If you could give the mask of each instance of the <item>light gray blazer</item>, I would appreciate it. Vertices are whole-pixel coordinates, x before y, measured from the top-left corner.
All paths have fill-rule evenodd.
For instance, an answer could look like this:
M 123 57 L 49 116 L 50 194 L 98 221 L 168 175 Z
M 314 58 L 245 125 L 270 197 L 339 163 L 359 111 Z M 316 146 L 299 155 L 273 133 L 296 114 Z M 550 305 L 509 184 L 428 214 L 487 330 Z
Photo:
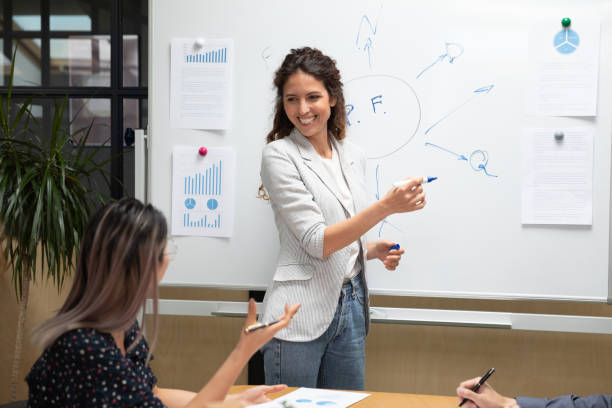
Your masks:
M 265 295 L 263 321 L 271 321 L 283 314 L 285 304 L 301 303 L 301 307 L 289 326 L 278 333 L 277 338 L 290 341 L 308 341 L 316 339 L 325 332 L 334 317 L 350 254 L 348 248 L 341 249 L 323 260 L 323 246 L 324 228 L 344 220 L 350 216 L 334 190 L 334 185 L 310 142 L 295 129 L 289 136 L 265 145 L 262 157 L 261 178 L 269 197 L 280 239 L 280 250 L 274 275 Z M 365 178 L 366 160 L 364 153 L 354 145 L 345 141 L 339 142 L 332 138 L 339 156 L 341 167 L 352 195 L 356 212 L 363 210 L 367 205 Z M 364 268 L 363 278 L 365 284 L 365 257 L 366 241 L 364 236 L 359 240 L 362 248 L 359 260 Z M 366 310 L 370 310 L 366 283 L 365 292 Z M 366 331 L 369 330 L 369 313 L 366 313 Z

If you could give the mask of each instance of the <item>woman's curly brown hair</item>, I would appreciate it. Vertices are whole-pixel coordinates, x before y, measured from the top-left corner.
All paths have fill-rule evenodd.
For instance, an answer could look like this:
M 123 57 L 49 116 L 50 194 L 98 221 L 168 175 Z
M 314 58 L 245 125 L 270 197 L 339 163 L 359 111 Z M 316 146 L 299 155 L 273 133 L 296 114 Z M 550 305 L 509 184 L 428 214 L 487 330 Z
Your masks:
M 304 47 L 291 50 L 275 74 L 274 83 L 277 91 L 274 112 L 273 126 L 266 138 L 267 143 L 284 138 L 290 134 L 294 127 L 285 112 L 283 104 L 283 93 L 284 87 L 289 77 L 299 71 L 311 75 L 323 83 L 329 95 L 330 100 L 335 98 L 336 104 L 331 109 L 330 117 L 327 122 L 328 135 L 332 136 L 337 140 L 343 140 L 346 135 L 346 124 L 345 103 L 340 73 L 336 66 L 336 61 L 325 55 L 318 48 Z M 259 189 L 259 198 L 269 199 L 262 184 Z

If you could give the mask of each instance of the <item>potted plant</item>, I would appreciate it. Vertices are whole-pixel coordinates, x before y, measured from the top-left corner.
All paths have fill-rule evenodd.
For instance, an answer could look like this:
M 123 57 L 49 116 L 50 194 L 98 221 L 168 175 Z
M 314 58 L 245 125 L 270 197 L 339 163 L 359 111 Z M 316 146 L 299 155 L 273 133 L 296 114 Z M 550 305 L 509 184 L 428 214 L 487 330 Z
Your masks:
M 12 268 L 12 279 L 17 299 L 20 303 L 11 380 L 11 398 L 15 401 L 24 331 L 24 326 L 30 283 L 38 279 L 49 279 L 59 290 L 74 268 L 81 237 L 87 224 L 90 211 L 104 201 L 104 197 L 91 189 L 94 175 L 109 184 L 108 172 L 103 168 L 107 161 L 97 162 L 93 159 L 100 147 L 86 149 L 86 142 L 92 126 L 70 133 L 70 127 L 62 124 L 68 97 L 55 101 L 50 129 L 43 129 L 31 112 L 32 97 L 17 105 L 12 98 L 12 89 L 16 49 L 13 56 L 7 94 L 0 97 L 0 244 L 8 267 Z

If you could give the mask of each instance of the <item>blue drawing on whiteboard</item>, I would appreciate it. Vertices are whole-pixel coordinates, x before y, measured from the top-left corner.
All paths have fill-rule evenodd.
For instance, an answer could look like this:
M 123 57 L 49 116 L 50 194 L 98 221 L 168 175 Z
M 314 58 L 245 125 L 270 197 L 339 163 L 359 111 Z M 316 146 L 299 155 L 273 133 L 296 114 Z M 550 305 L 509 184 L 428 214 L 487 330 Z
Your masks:
M 271 58 L 272 54 L 271 48 L 272 47 L 268 46 L 267 47 L 263 49 L 261 53 L 261 57 L 265 64 L 267 69 L 271 68 L 270 67 L 267 61 Z
M 206 206 L 207 204 L 207 208 L 211 210 L 215 210 L 218 206 L 218 202 L 216 199 L 212 198 L 208 200 Z
M 316 402 L 316 405 L 323 406 L 327 406 L 336 405 L 336 403 L 332 401 L 320 401 Z
M 487 176 L 496 178 L 499 176 L 491 174 L 487 171 L 488 159 L 488 152 L 481 150 L 476 150 L 470 155 L 469 162 L 471 167 L 476 171 L 483 171 Z
M 350 127 L 352 125 L 349 119 L 350 112 L 351 113 L 354 109 L 354 105 L 346 103 L 348 104 L 345 105 L 346 113 L 346 119 L 347 125 Z M 359 121 L 358 119 L 356 123 L 360 123 L 360 119 Z
M 455 156 L 460 160 L 468 162 L 472 169 L 477 172 L 484 172 L 484 174 L 490 177 L 498 178 L 498 176 L 493 174 L 489 173 L 487 169 L 488 161 L 488 152 L 481 150 L 476 150 L 471 153 L 468 159 L 465 155 L 456 153 L 448 149 L 438 145 L 432 143 L 426 142 L 424 146 L 431 146 Z
M 296 402 L 301 403 L 310 403 L 313 401 L 309 399 L 301 398 L 303 399 L 297 399 Z
M 569 54 L 574 52 L 578 48 L 580 41 L 579 36 L 574 30 L 568 29 L 564 29 L 555 35 L 553 42 L 554 46 L 559 53 L 565 54 Z
M 441 55 L 431 64 L 423 69 L 416 77 L 417 79 L 428 70 L 448 57 L 448 63 L 453 64 L 456 58 L 460 57 L 464 53 L 464 48 L 461 44 L 450 42 L 445 42 L 445 53 Z
M 380 159 L 392 155 L 408 144 L 418 132 L 420 127 L 422 114 L 421 103 L 415 89 L 407 82 L 399 77 L 382 74 L 369 74 L 349 80 L 345 84 L 345 108 L 346 122 L 350 130 L 352 140 L 366 150 L 368 159 Z M 382 125 L 387 130 L 383 136 L 378 134 Z
M 388 221 L 386 217 L 380 222 L 380 226 L 378 230 L 378 237 L 381 238 L 382 234 L 382 230 L 385 224 L 388 224 L 399 232 L 404 233 L 402 230 Z M 376 166 L 376 200 L 380 200 L 380 194 L 379 185 L 380 187 L 379 170 L 380 166 L 378 163 Z
M 186 208 L 188 209 L 192 209 L 195 208 L 196 204 L 196 201 L 192 198 L 187 198 L 184 203 Z
M 481 95 L 486 95 L 491 91 L 494 86 L 492 83 L 491 85 L 485 86 L 477 89 L 473 91 L 473 95 L 467 100 L 446 114 L 440 119 L 426 129 L 424 133 L 427 135 L 431 130 L 433 128 L 458 110 L 469 103 L 475 98 Z
M 355 42 L 355 45 L 358 50 L 362 51 L 367 54 L 369 67 L 372 68 L 372 59 L 373 37 L 377 34 L 378 18 L 374 26 L 367 15 L 363 15 L 360 21 Z M 382 11 L 382 4 L 381 9 Z M 380 11 L 379 14 L 380 17 Z
M 468 160 L 467 157 L 461 154 L 456 153 L 450 150 L 440 146 L 427 142 L 426 141 L 425 146 L 432 146 L 456 156 L 458 160 L 463 160 L 467 161 Z
M 376 104 L 382 104 L 382 94 L 378 95 L 377 95 L 371 98 L 370 99 L 372 105 L 373 113 L 376 114 Z M 386 112 L 382 112 L 385 114 L 386 114 Z

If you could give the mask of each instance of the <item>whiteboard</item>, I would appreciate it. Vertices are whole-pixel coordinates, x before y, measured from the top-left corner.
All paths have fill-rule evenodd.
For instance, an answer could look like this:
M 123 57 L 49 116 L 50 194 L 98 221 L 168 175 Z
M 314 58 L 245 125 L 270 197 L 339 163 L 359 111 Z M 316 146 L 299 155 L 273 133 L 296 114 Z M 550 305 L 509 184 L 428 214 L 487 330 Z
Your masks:
M 368 282 L 373 294 L 483 298 L 603 301 L 609 298 L 610 264 L 610 171 L 612 108 L 612 10 L 608 0 L 581 1 L 559 0 L 496 2 L 483 0 L 414 2 L 396 1 L 254 1 L 150 0 L 150 29 L 149 200 L 171 218 L 172 146 L 181 145 L 213 147 L 232 146 L 236 153 L 236 199 L 234 235 L 230 238 L 175 237 L 179 251 L 161 284 L 231 288 L 264 289 L 273 275 L 278 251 L 278 238 L 270 205 L 257 197 L 261 152 L 271 125 L 274 98 L 273 73 L 291 47 L 314 46 L 336 59 L 343 77 L 347 102 L 352 105 L 348 138 L 363 146 L 368 155 L 367 182 L 372 201 L 385 192 L 396 179 L 414 175 L 438 176 L 439 180 L 426 186 L 428 204 L 422 212 L 390 216 L 385 225 L 378 225 L 367 234 L 373 240 L 380 235 L 397 242 L 407 250 L 397 271 L 386 271 L 377 260 L 368 263 Z M 589 226 L 521 225 L 520 135 L 523 128 L 586 128 L 594 133 L 593 224 Z M 549 24 L 571 16 L 573 28 L 593 17 L 601 23 L 598 108 L 597 117 L 551 117 L 526 115 L 525 108 L 529 28 L 535 24 Z M 226 132 L 170 128 L 170 42 L 174 38 L 229 38 L 234 40 L 232 127 Z M 465 156 L 486 150 L 490 177 L 428 142 Z M 450 43 L 461 45 L 462 53 L 450 64 L 450 57 L 442 58 Z M 490 91 L 468 101 L 474 90 L 493 85 Z M 383 94 L 383 104 L 373 104 L 372 98 Z M 447 116 L 426 134 L 426 130 L 450 112 Z M 380 110 L 374 120 L 371 106 Z

